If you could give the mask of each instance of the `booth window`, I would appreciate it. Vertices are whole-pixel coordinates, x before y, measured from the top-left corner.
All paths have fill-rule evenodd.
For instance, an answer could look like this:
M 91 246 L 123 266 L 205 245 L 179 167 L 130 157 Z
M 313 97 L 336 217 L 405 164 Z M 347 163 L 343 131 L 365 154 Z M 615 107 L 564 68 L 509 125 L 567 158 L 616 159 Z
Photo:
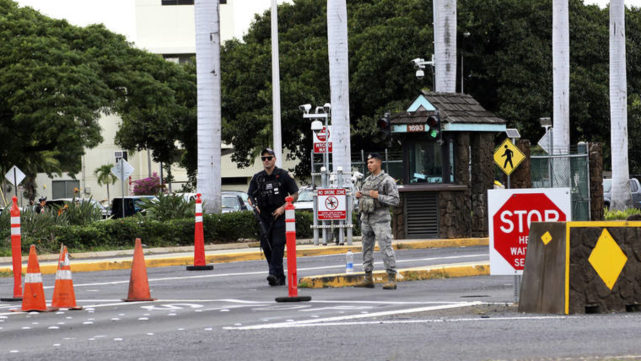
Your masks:
M 442 146 L 434 141 L 417 141 L 409 147 L 409 183 L 443 183 L 443 157 Z

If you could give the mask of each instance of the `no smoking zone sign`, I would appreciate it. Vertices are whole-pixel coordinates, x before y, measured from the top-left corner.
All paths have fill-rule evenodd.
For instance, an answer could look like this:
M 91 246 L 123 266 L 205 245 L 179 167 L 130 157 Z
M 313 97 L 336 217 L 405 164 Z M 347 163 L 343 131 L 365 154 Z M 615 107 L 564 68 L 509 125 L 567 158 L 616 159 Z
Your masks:
M 318 213 L 318 220 L 342 220 L 346 219 L 346 189 L 334 188 L 328 189 L 317 189 Z
M 525 264 L 525 259 L 529 235 L 529 230 L 531 222 L 544 222 L 569 221 L 571 217 L 571 201 L 569 188 L 551 188 L 547 189 L 526 189 L 488 190 L 488 199 L 490 271 L 491 275 L 506 275 L 521 274 Z

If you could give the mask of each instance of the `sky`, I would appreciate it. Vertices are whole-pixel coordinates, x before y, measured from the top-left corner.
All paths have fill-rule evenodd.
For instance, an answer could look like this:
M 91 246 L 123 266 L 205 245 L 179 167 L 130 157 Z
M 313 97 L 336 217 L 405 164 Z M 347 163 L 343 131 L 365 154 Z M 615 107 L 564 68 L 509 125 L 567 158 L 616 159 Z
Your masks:
M 15 0 L 22 6 L 30 6 L 48 16 L 56 18 L 64 18 L 74 25 L 84 26 L 95 23 L 102 23 L 112 31 L 125 35 L 129 41 L 135 41 L 135 25 L 134 0 L 19 0 Z M 239 20 L 243 21 L 248 27 L 255 13 L 263 11 L 269 4 L 269 0 L 227 0 L 247 3 L 242 7 L 247 9 L 246 16 Z M 587 4 L 596 4 L 604 8 L 610 0 L 583 0 Z M 641 7 L 641 0 L 624 0 L 627 6 Z

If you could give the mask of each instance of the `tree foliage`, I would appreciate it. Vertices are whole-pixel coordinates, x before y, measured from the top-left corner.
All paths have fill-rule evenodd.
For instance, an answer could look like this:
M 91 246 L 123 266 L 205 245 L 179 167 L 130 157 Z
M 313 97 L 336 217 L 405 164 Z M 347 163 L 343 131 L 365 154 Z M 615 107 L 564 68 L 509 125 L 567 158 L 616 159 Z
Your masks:
M 178 141 L 186 139 L 185 132 L 195 124 L 195 81 L 192 69 L 165 61 L 162 57 L 135 48 L 122 36 L 109 31 L 101 25 L 78 27 L 42 15 L 30 8 L 21 8 L 11 0 L 0 0 L 0 140 L 0 168 L 8 169 L 11 165 L 18 165 L 29 177 L 43 171 L 49 174 L 62 172 L 77 173 L 81 168 L 80 158 L 86 149 L 98 145 L 102 140 L 98 118 L 105 113 L 118 113 L 123 120 L 115 141 L 125 148 L 133 150 L 152 149 L 154 160 L 169 163 L 179 161 L 183 152 Z
M 518 128 L 523 136 L 535 143 L 543 135 L 538 119 L 552 114 L 552 54 L 551 49 L 552 3 L 548 0 L 458 0 L 458 50 L 465 58 L 465 91 L 475 97 L 486 108 L 508 121 L 508 126 Z M 409 60 L 418 57 L 429 58 L 433 52 L 432 2 L 418 0 L 364 0 L 348 2 L 350 71 L 350 110 L 353 150 L 383 146 L 376 130 L 376 120 L 386 110 L 403 111 L 417 95 L 420 88 L 432 88 L 431 71 L 427 68 L 425 80 L 417 80 Z M 329 100 L 325 2 L 309 0 L 297 0 L 279 7 L 279 26 L 282 116 L 284 144 L 299 161 L 297 171 L 308 172 L 312 140 L 308 122 L 303 121 L 298 105 L 305 103 L 321 105 Z M 224 140 L 234 145 L 233 159 L 244 165 L 250 164 L 256 151 L 271 142 L 270 18 L 267 12 L 256 18 L 242 42 L 235 40 L 226 43 L 222 52 Z M 570 57 L 571 64 L 570 93 L 571 139 L 573 144 L 579 141 L 602 142 L 609 149 L 608 55 L 608 11 L 578 0 L 570 0 Z M 641 81 L 641 10 L 632 8 L 626 10 L 628 79 L 631 166 L 634 172 L 641 173 L 641 150 L 641 138 L 631 134 L 641 133 L 640 118 L 633 113 L 641 107 L 638 89 Z M 465 31 L 471 34 L 466 39 L 462 35 Z

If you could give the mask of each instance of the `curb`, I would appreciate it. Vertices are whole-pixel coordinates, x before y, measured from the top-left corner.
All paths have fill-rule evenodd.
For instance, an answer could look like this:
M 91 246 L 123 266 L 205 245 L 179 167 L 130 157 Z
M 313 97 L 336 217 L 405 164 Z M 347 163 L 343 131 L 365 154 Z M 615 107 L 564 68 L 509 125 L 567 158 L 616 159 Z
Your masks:
M 397 282 L 452 278 L 489 275 L 489 263 L 486 262 L 482 263 L 460 263 L 448 265 L 438 265 L 403 269 L 397 270 Z M 304 277 L 300 278 L 298 288 L 332 288 L 351 287 L 361 281 L 364 273 L 348 274 L 343 273 L 341 274 L 332 274 Z M 373 273 L 374 283 L 382 283 L 387 281 L 387 276 L 385 271 L 377 271 Z
M 405 241 L 393 241 L 393 248 L 397 250 L 402 249 L 422 249 L 479 246 L 488 246 L 488 238 L 466 238 L 462 239 Z M 72 254 L 76 260 L 72 259 L 71 264 L 73 272 L 89 272 L 131 269 L 132 258 L 121 257 L 117 258 L 89 260 L 78 259 L 77 254 Z M 264 256 L 260 249 L 245 248 L 245 251 L 220 250 L 206 254 L 206 263 L 211 264 L 263 260 Z M 148 268 L 157 267 L 184 266 L 193 265 L 193 255 L 188 253 L 178 254 L 145 254 L 145 263 Z M 322 246 L 304 245 L 297 248 L 297 257 L 343 254 L 349 249 L 362 248 L 358 242 L 350 246 L 346 245 L 340 246 Z M 40 262 L 40 268 L 41 274 L 55 274 L 57 269 L 57 262 Z M 12 273 L 12 266 L 0 266 L 0 273 Z M 22 273 L 26 274 L 26 264 L 22 269 Z M 374 250 L 379 250 L 377 245 Z M 42 260 L 41 255 L 38 260 Z

